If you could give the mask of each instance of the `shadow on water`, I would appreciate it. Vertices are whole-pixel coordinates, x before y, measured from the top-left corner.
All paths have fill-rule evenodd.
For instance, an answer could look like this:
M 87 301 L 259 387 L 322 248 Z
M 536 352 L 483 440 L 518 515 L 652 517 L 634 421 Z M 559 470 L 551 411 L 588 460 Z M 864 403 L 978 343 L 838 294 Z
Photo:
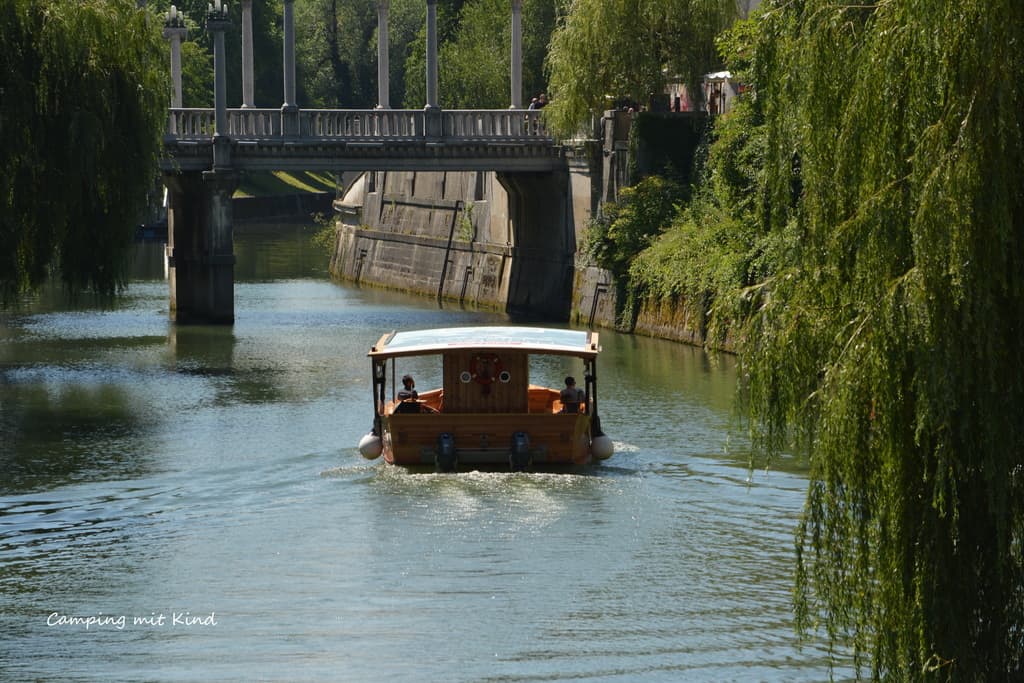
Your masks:
M 19 385 L 0 375 L 1 404 L 0 429 L 4 436 L 0 451 L 0 468 L 4 473 L 0 488 L 1 493 L 22 492 L 78 481 L 112 480 L 142 476 L 149 471 L 148 457 L 136 447 L 144 439 L 150 420 L 136 411 L 131 395 L 119 386 L 102 383 L 97 385 L 73 384 L 55 388 L 42 384 Z

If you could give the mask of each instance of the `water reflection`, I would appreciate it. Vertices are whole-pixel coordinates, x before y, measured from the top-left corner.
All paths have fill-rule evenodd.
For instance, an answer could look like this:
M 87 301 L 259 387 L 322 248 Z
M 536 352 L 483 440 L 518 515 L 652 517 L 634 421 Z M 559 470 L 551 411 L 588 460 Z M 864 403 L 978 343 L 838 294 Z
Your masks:
M 328 259 L 326 250 L 312 242 L 310 238 L 320 230 L 319 226 L 298 223 L 284 224 L 253 224 L 240 226 L 235 243 L 235 276 L 237 280 L 255 282 L 304 278 L 312 276 L 326 276 Z
M 235 352 L 238 340 L 231 327 L 221 326 L 176 326 L 169 334 L 167 344 L 173 370 L 182 375 L 201 378 L 209 381 L 215 393 L 214 404 L 247 403 L 261 403 L 277 401 L 283 398 L 280 379 L 281 370 L 273 366 L 253 367 L 247 365 L 243 359 L 236 359 Z
M 148 471 L 149 461 L 136 445 L 144 440 L 151 421 L 136 411 L 131 394 L 116 384 L 83 382 L 53 385 L 31 383 L 5 373 L 0 376 L 0 431 L 4 436 L 0 451 L 0 471 L 5 472 L 0 484 L 0 493 L 31 490 L 65 484 L 73 481 L 113 479 L 142 476 Z

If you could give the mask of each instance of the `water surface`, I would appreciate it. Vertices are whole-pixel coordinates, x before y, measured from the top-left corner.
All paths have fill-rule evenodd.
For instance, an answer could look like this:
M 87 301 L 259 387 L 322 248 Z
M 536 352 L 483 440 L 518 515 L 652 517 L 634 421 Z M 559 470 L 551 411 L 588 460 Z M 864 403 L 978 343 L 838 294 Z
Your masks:
M 367 350 L 383 331 L 465 324 L 508 324 L 497 313 L 438 308 L 431 301 L 332 283 L 326 278 L 326 257 L 308 243 L 312 229 L 285 226 L 258 234 L 237 234 L 236 324 L 232 327 L 176 327 L 168 322 L 160 245 L 140 245 L 135 280 L 114 306 L 45 292 L 19 311 L 0 313 L 0 625 L 0 679 L 14 681 L 819 681 L 829 678 L 823 643 L 797 644 L 790 608 L 793 532 L 807 482 L 800 470 L 748 473 L 745 443 L 732 424 L 733 363 L 685 346 L 603 331 L 599 369 L 603 423 L 618 451 L 605 465 L 567 475 L 486 473 L 416 474 L 361 459 L 354 447 L 373 418 Z M 556 383 L 575 368 L 564 358 L 532 369 Z M 439 379 L 427 365 L 410 367 L 424 390 Z

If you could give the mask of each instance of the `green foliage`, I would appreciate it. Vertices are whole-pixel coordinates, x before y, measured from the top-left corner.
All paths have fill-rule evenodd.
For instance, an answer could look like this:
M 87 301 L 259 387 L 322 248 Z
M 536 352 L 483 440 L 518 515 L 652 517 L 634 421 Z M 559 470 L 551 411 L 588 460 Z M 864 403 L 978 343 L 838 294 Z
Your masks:
M 693 116 L 681 117 L 673 113 L 661 112 L 640 112 L 631 115 L 630 138 L 630 178 L 654 174 L 668 176 L 687 190 L 694 181 L 692 174 L 697 162 L 696 154 L 701 148 L 708 134 L 708 122 L 705 117 Z
M 659 176 L 650 176 L 633 186 L 622 189 L 618 202 L 605 204 L 601 214 L 592 221 L 588 235 L 588 242 L 585 248 L 600 266 L 611 271 L 618 280 L 628 273 L 630 264 L 634 257 L 650 245 L 651 241 L 667 227 L 678 210 L 678 203 L 682 194 L 682 188 L 672 180 Z
M 402 100 L 402 106 L 409 109 L 422 108 L 426 103 L 426 82 L 425 78 L 426 64 L 426 38 L 425 27 L 422 21 L 414 36 L 408 44 L 406 55 L 403 65 L 403 80 L 405 84 L 405 90 Z M 443 8 L 439 7 L 439 14 Z
M 233 196 L 240 197 L 286 195 L 293 195 L 297 193 L 328 192 L 334 193 L 337 188 L 336 180 L 330 173 L 316 172 L 252 171 L 244 174 L 240 185 Z
M 191 40 L 183 42 L 181 47 L 182 79 L 182 106 L 189 108 L 212 108 L 214 103 L 214 72 L 213 57 L 211 49 Z
M 474 221 L 474 210 L 475 204 L 472 202 L 467 202 L 459 216 L 458 221 L 458 239 L 465 242 L 471 242 L 475 240 L 476 236 L 476 229 Z
M 425 61 L 420 60 L 421 69 L 410 76 L 407 70 L 407 61 L 417 46 L 422 48 L 426 44 L 416 42 L 420 32 L 425 24 L 425 3 L 420 0 L 395 0 L 390 3 L 388 40 L 389 48 L 389 69 L 390 103 L 392 107 L 418 108 L 424 106 L 425 98 L 416 99 L 410 96 L 407 86 L 417 82 L 424 84 Z M 372 48 L 375 55 L 379 38 L 375 32 Z M 426 57 L 420 52 L 421 59 Z
M 751 101 L 740 99 L 732 112 L 718 117 L 701 171 L 701 182 L 693 199 L 674 219 L 669 229 L 631 263 L 629 274 L 633 286 L 651 298 L 672 300 L 684 303 L 696 319 L 707 317 L 711 342 L 724 344 L 736 321 L 744 319 L 749 307 L 748 288 L 755 286 L 776 261 L 769 236 L 764 235 L 759 222 L 756 199 L 760 195 L 759 185 L 763 172 L 765 138 L 763 126 L 758 125 L 756 110 Z
M 371 49 L 371 43 L 375 44 L 377 14 L 374 0 L 358 0 L 343 2 L 336 0 L 311 0 L 304 3 L 296 3 L 296 59 L 301 66 L 304 95 L 299 104 L 309 108 L 372 108 L 377 101 L 376 51 Z
M 757 99 L 744 95 L 736 99 L 730 112 L 716 117 L 704 145 L 698 149 L 694 173 L 698 179 L 693 198 L 675 218 L 668 230 L 633 261 L 628 274 L 634 289 L 653 299 L 671 300 L 688 308 L 692 319 L 704 320 L 708 342 L 719 347 L 728 343 L 757 300 L 760 282 L 777 267 L 789 235 L 766 233 L 760 211 L 766 152 L 766 132 Z M 717 43 L 729 70 L 742 74 L 748 70 L 758 27 L 752 19 L 738 22 L 718 36 Z
M 1020 362 L 1024 324 L 1024 146 L 1019 118 L 1024 105 L 1019 75 L 1024 67 L 1024 5 L 1017 0 L 894 0 L 877 4 L 806 0 L 770 3 L 764 10 L 761 39 L 752 63 L 767 129 L 764 218 L 782 248 L 743 335 L 742 369 L 761 448 L 768 454 L 791 448 L 809 456 L 812 480 L 798 538 L 797 612 L 802 629 L 822 625 L 835 645 L 849 645 L 875 678 L 902 680 L 1016 680 L 1024 673 L 1024 365 Z
M 311 237 L 311 243 L 316 247 L 326 253 L 328 256 L 333 257 L 337 248 L 339 225 L 333 218 L 328 218 L 318 215 L 316 221 L 319 227 L 315 234 Z
M 121 282 L 122 263 L 154 178 L 169 94 L 166 48 L 156 23 L 131 0 L 87 0 L 71 3 L 40 3 L 27 0 L 0 0 L 0 91 L 4 100 L 0 116 L 0 288 L 5 301 L 45 281 L 55 261 L 65 285 L 112 293 Z
M 471 0 L 461 6 L 453 18 L 454 8 L 442 3 L 438 4 L 439 46 L 439 91 L 440 105 L 447 109 L 507 108 L 510 104 L 511 9 L 507 0 Z M 523 73 L 523 87 L 526 92 L 539 92 L 544 89 L 543 62 L 548 39 L 554 26 L 554 0 L 524 0 L 522 9 Z M 406 106 L 417 107 L 425 104 L 425 28 L 421 28 L 414 41 L 410 42 L 405 63 Z
M 522 19 L 522 78 L 524 107 L 532 97 L 548 90 L 548 84 L 545 68 L 551 37 L 555 28 L 558 0 L 523 0 Z
M 700 74 L 719 63 L 712 40 L 735 16 L 736 6 L 734 0 L 571 0 L 552 35 L 547 64 L 550 77 L 551 104 L 545 110 L 550 127 L 562 136 L 573 136 L 596 115 L 609 108 L 614 101 L 624 99 L 647 104 L 652 97 L 664 92 L 667 79 L 680 76 L 694 83 Z
M 508 0 L 474 0 L 463 6 L 454 38 L 440 48 L 439 63 L 439 93 L 443 108 L 458 109 L 482 108 L 497 109 L 509 107 L 511 19 Z

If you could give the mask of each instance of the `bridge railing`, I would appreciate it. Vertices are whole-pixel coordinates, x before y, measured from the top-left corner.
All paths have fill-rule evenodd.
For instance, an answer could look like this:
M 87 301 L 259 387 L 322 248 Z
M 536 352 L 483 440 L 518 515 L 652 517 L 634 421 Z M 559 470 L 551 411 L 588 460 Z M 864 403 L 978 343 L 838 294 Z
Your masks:
M 282 136 L 281 109 L 265 109 L 245 108 L 228 110 L 228 127 L 230 136 L 246 138 L 277 138 Z
M 184 109 L 172 108 L 169 112 L 168 128 L 167 132 L 169 136 L 187 140 L 206 139 L 212 136 L 215 132 L 214 109 Z
M 442 112 L 443 128 L 443 136 L 470 140 L 523 139 L 546 139 L 550 137 L 537 110 L 447 110 Z
M 425 136 L 425 121 L 424 112 L 420 110 L 308 110 L 301 112 L 302 118 L 301 128 L 305 136 L 328 139 L 335 138 L 417 138 Z
M 428 113 L 422 110 L 374 110 L 303 110 L 299 112 L 298 138 L 314 140 L 338 140 L 351 139 L 367 141 L 404 140 L 426 138 Z M 551 138 L 537 110 L 444 110 L 440 112 L 442 137 L 450 139 L 473 141 L 547 141 Z M 285 137 L 282 110 L 246 108 L 227 110 L 228 132 L 229 137 L 250 140 L 271 140 Z M 167 136 L 179 140 L 194 141 L 209 140 L 215 132 L 215 113 L 213 109 L 171 108 L 169 114 Z

